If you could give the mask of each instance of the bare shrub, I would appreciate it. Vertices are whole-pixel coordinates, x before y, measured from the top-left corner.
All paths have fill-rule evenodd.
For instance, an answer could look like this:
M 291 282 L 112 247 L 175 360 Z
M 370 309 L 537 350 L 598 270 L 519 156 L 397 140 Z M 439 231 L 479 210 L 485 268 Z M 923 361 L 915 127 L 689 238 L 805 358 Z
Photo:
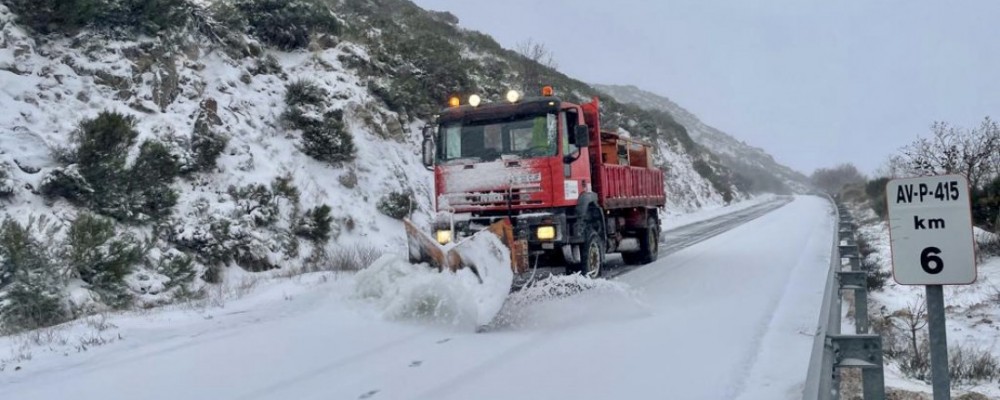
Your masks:
M 926 303 L 921 299 L 917 302 L 910 303 L 907 308 L 896 311 L 889 316 L 891 324 L 904 334 L 909 342 L 909 348 L 901 356 L 901 371 L 906 375 L 922 380 L 928 377 L 929 369 L 928 344 L 926 340 L 920 340 L 919 334 L 927 325 L 927 316 Z
M 949 370 L 952 383 L 961 383 L 983 381 L 993 381 L 1000 377 L 1000 361 L 987 350 L 980 348 L 960 346 L 962 345 L 949 348 Z
M 329 256 L 329 269 L 339 271 L 358 271 L 368 267 L 383 254 L 382 250 L 369 246 L 360 245 L 353 247 L 340 247 L 331 252 Z

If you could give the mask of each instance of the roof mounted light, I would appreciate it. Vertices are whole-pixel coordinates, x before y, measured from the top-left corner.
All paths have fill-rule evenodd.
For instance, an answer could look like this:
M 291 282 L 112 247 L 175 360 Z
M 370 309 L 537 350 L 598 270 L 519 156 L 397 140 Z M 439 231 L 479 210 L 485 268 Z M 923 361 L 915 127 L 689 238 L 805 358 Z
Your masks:
M 507 101 L 511 103 L 515 103 L 519 100 L 521 96 L 519 92 L 516 90 L 511 89 L 513 90 L 508 91 L 506 95 L 506 97 Z
M 469 104 L 473 107 L 477 107 L 481 102 L 481 98 L 480 96 L 476 94 L 472 94 L 469 98 Z
M 451 96 L 448 103 L 450 107 L 458 107 L 460 104 L 460 100 L 458 96 Z
M 542 96 L 549 97 L 553 96 L 554 94 L 554 90 L 552 86 L 544 86 L 542 89 Z

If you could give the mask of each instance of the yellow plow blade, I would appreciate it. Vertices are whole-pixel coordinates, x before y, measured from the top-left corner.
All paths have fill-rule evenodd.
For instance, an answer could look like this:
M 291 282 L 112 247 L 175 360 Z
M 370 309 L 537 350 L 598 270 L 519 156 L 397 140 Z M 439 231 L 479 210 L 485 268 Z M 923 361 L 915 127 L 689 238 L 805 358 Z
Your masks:
M 462 240 L 447 250 L 427 234 L 422 231 L 408 219 L 404 219 L 404 224 L 407 235 L 409 258 L 410 262 L 415 263 L 424 262 L 440 270 L 447 268 L 452 271 L 464 268 L 470 268 L 479 275 L 479 266 L 475 265 L 475 261 L 469 257 L 465 248 L 474 241 L 472 239 L 488 232 L 496 236 L 509 253 L 510 265 L 513 273 L 522 273 L 528 270 L 527 242 L 523 240 L 515 240 L 513 227 L 507 218 L 500 220 L 469 237 Z

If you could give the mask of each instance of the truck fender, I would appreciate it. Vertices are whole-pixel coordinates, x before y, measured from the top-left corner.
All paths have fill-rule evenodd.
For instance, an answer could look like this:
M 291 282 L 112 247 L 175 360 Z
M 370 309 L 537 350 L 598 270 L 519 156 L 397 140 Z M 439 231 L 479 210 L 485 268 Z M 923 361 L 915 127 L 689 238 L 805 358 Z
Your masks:
M 602 233 L 606 234 L 607 230 L 605 225 L 606 223 L 605 218 L 603 218 L 603 211 L 598 204 L 598 197 L 596 193 L 592 192 L 585 192 L 580 195 L 576 208 L 576 214 L 578 217 L 577 222 L 580 223 L 585 220 L 585 217 L 588 213 L 590 209 L 594 208 L 598 210 L 602 217 L 599 222 Z M 582 235 L 582 231 L 578 232 Z

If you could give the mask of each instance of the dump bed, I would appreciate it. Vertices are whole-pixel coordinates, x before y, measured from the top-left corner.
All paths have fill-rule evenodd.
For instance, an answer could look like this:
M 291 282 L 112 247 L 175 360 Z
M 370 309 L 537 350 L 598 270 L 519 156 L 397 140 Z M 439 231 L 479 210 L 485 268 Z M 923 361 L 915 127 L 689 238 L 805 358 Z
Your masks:
M 600 150 L 592 159 L 595 170 L 594 191 L 598 194 L 600 203 L 605 209 L 636 207 L 660 207 L 665 205 L 664 173 L 653 165 L 653 147 L 646 143 L 621 136 L 611 132 L 601 132 Z

